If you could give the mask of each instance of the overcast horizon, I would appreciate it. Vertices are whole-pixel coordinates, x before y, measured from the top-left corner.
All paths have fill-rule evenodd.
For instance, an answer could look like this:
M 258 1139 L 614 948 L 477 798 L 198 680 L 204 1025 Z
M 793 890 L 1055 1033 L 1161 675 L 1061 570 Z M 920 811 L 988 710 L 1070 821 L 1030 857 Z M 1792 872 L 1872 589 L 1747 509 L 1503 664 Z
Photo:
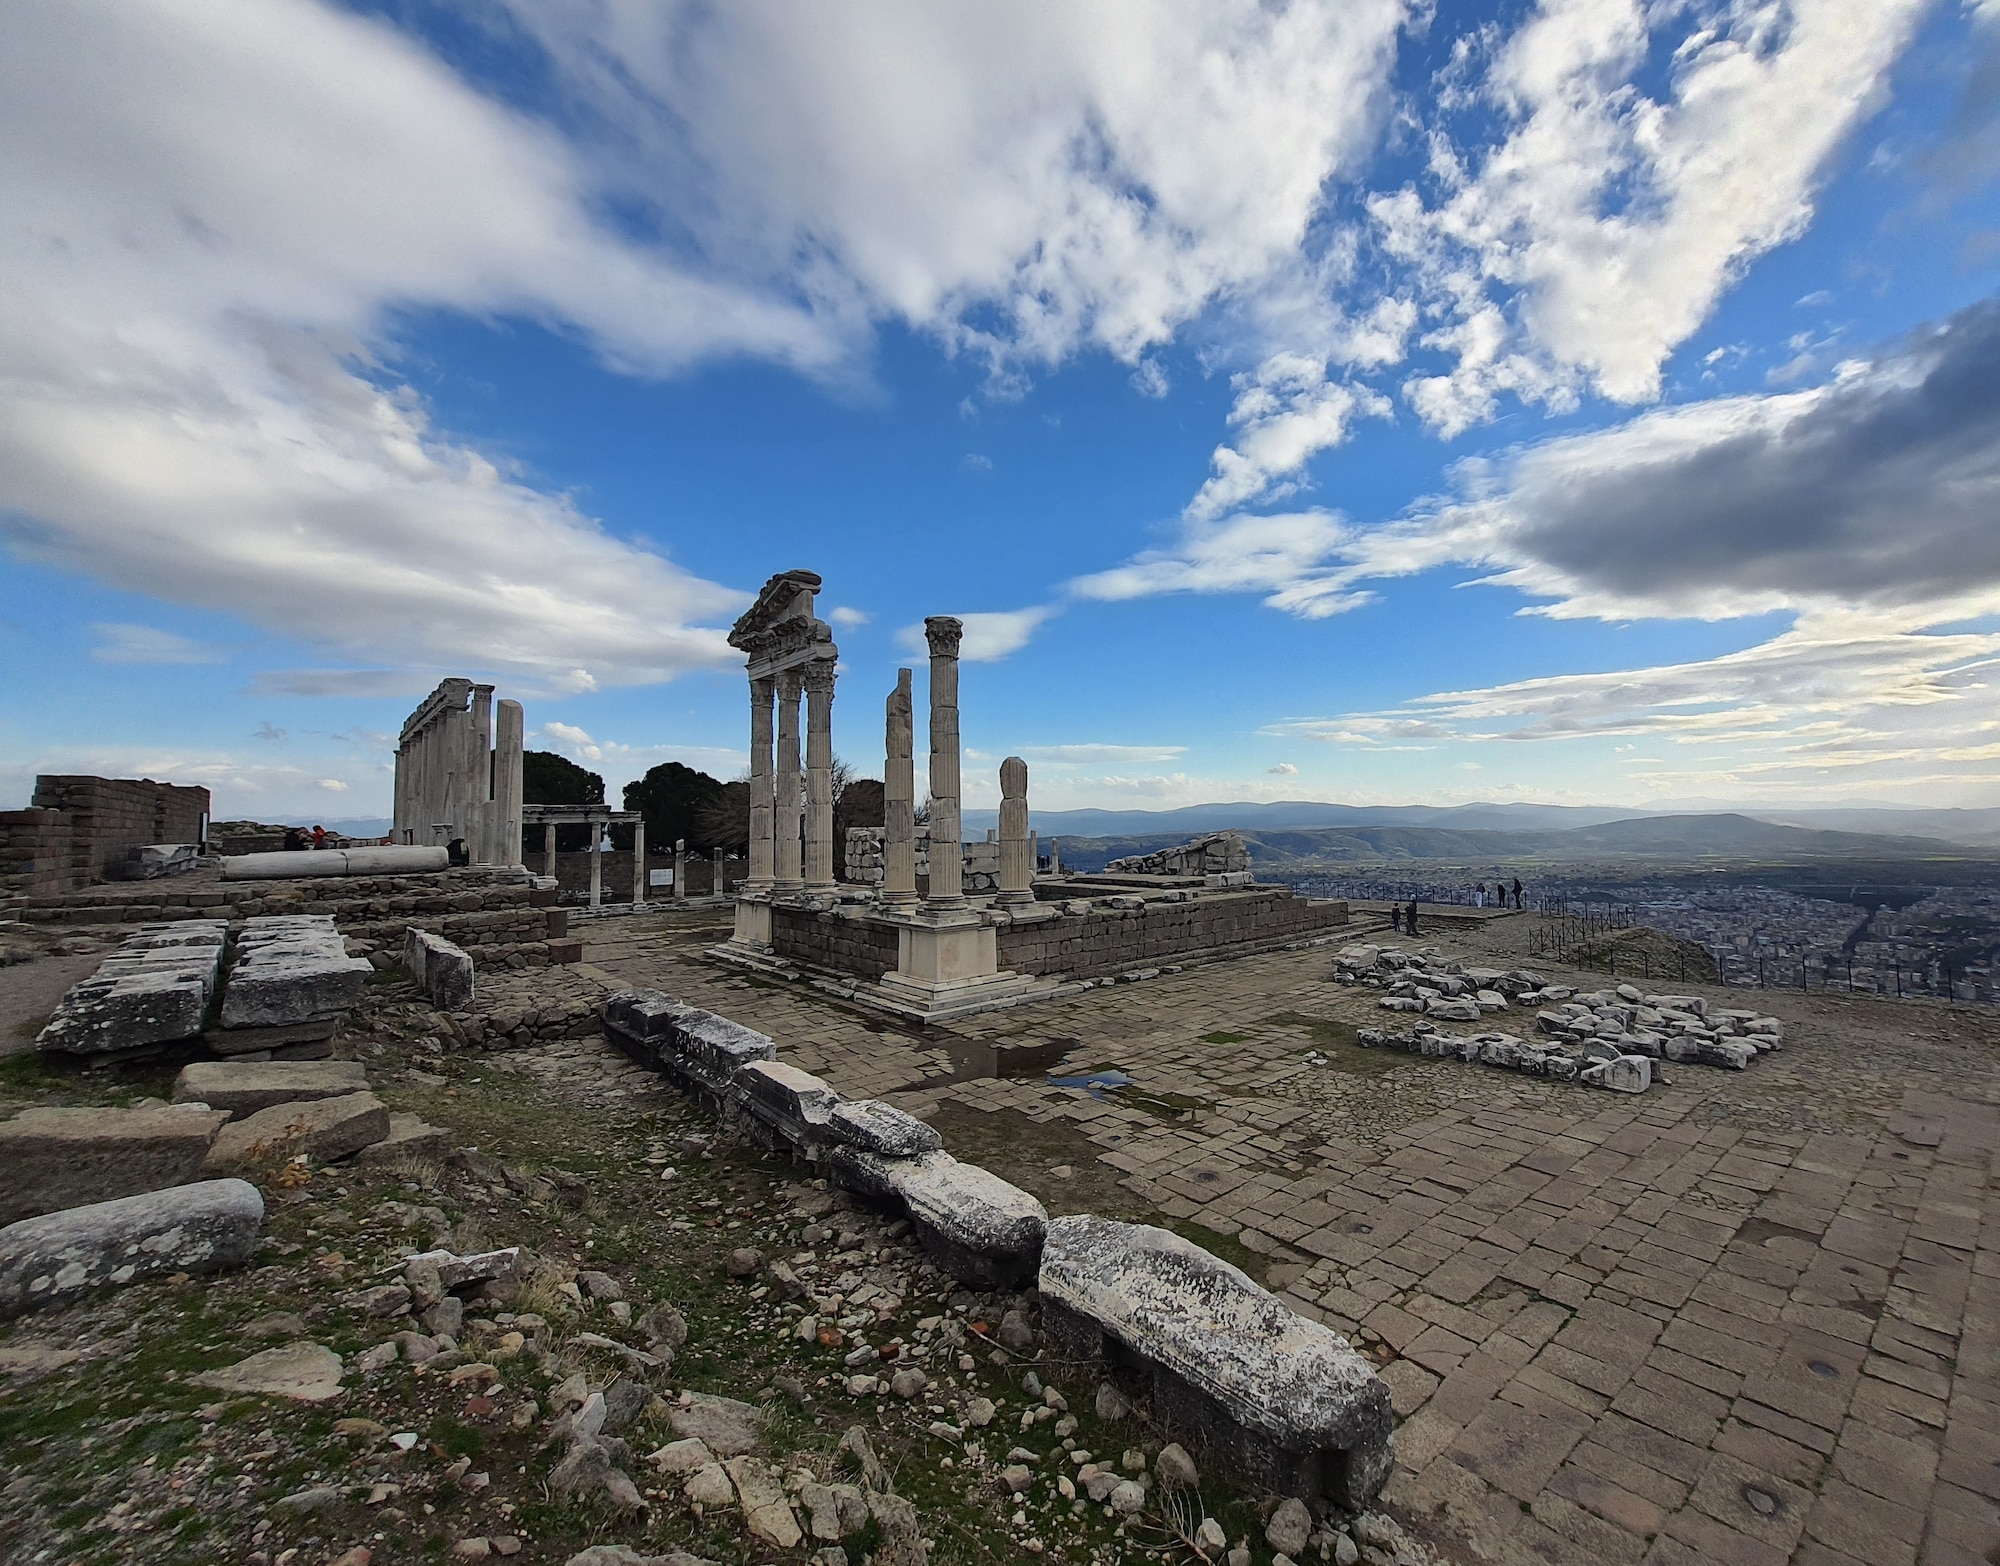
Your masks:
M 883 703 L 899 665 L 916 668 L 921 757 L 925 615 L 962 615 L 966 804 L 995 805 L 1000 758 L 1025 756 L 1038 809 L 1165 810 L 1204 802 L 1539 803 L 1629 808 L 2000 807 L 2000 0 L 1347 0 L 969 7 L 289 0 L 22 0 L 0 12 L 0 809 L 26 804 L 37 772 L 144 775 L 210 787 L 218 819 L 367 819 L 388 814 L 394 733 L 442 676 L 485 679 L 526 706 L 528 739 L 622 783 L 669 758 L 730 778 L 746 764 L 747 699 L 726 629 L 772 572 L 815 569 L 842 654 L 834 748 L 862 775 L 880 775 Z

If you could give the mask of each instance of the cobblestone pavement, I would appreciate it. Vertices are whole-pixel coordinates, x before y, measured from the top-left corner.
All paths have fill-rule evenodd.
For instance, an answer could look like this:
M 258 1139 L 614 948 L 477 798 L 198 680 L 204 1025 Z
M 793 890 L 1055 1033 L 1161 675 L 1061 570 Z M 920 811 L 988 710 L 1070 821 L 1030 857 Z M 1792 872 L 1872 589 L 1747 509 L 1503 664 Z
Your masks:
M 2000 1555 L 2000 1211 L 1992 1170 L 2000 1138 L 2000 1021 L 1988 1008 L 1766 993 L 1756 1003 L 1787 1021 L 1787 1048 L 1740 1073 L 1677 1065 L 1670 1084 L 1634 1099 L 1471 1065 L 1356 1049 L 1351 1028 L 1377 1019 L 1373 992 L 1335 986 L 1328 951 L 1246 958 L 913 1035 L 795 988 L 704 964 L 697 954 L 719 931 L 684 918 L 586 926 L 588 968 L 608 983 L 656 984 L 773 1035 L 784 1057 L 852 1094 L 888 1095 L 945 1127 L 948 1145 L 1032 1189 L 1058 1212 L 1087 1207 L 1172 1222 L 1259 1273 L 1295 1307 L 1351 1335 L 1381 1363 L 1401 1421 L 1387 1503 L 1443 1554 L 1462 1561 L 1991 1565 Z M 1056 1087 L 1043 1074 L 990 1077 L 995 1050 L 1066 1047 L 1063 1074 L 1116 1066 L 1135 1081 L 1114 1091 Z M 1439 935 L 1445 955 L 1490 961 L 1500 937 L 1487 930 Z

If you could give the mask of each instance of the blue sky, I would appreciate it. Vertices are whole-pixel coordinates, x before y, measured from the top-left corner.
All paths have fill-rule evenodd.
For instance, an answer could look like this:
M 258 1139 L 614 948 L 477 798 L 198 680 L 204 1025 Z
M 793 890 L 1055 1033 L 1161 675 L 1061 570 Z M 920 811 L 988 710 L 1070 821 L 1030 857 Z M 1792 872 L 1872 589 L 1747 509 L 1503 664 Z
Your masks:
M 999 758 L 1024 754 L 1042 807 L 1162 808 L 1208 800 L 2000 804 L 2000 526 L 2000 5 L 1991 0 L 1582 0 L 1423 6 L 1397 0 L 1036 7 L 234 3 L 26 3 L 0 12 L 0 786 L 24 804 L 37 771 L 96 771 L 207 783 L 220 816 L 327 820 L 386 812 L 393 731 L 440 676 L 476 675 L 525 702 L 531 738 L 622 781 L 667 758 L 731 776 L 745 763 L 744 683 L 722 633 L 770 572 L 817 569 L 843 652 L 835 748 L 864 774 L 880 770 L 882 702 L 925 614 L 969 616 L 964 712 L 969 803 L 994 804 Z

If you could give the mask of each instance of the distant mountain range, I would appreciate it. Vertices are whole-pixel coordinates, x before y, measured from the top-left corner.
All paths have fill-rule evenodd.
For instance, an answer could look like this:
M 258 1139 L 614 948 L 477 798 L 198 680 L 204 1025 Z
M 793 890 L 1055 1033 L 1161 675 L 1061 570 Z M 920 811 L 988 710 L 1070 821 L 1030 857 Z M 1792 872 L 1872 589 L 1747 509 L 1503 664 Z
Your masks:
M 1965 857 L 1969 846 L 1928 837 L 1849 832 L 1765 821 L 1737 813 L 1629 817 L 1556 829 L 1497 829 L 1435 825 L 1357 824 L 1322 827 L 1255 827 L 1241 830 L 1253 862 L 1264 866 L 1387 865 L 1424 860 L 1498 866 L 1509 862 L 1657 859 L 1683 863 L 1724 860 L 1795 861 L 1901 861 Z M 1185 839 L 1186 831 L 1088 835 L 1050 832 L 1038 821 L 1043 837 L 1061 836 L 1063 864 L 1081 870 L 1097 869 L 1111 859 L 1150 852 Z
M 1721 806 L 1651 812 L 1611 807 L 1484 803 L 1450 807 L 1410 806 L 1353 806 L 1305 801 L 1203 804 L 1166 811 L 1113 810 L 1033 811 L 1031 824 L 1042 837 L 1112 838 L 1169 837 L 1177 841 L 1207 832 L 1231 828 L 1263 836 L 1282 831 L 1335 827 L 1366 834 L 1387 828 L 1449 833 L 1545 834 L 1619 826 L 1636 842 L 1648 836 L 1638 823 L 1677 822 L 1670 831 L 1717 844 L 1710 852 L 1774 852 L 1777 848 L 1724 848 L 1725 842 L 1748 844 L 1755 837 L 1746 825 L 1697 826 L 1702 821 L 1797 829 L 1809 833 L 1855 834 L 1876 840 L 1929 839 L 1928 853 L 1947 843 L 1967 847 L 2000 847 L 2000 809 L 1909 809 L 1874 807 L 1749 811 Z M 998 826 L 996 810 L 966 810 L 962 820 L 968 838 Z M 1829 853 L 1861 848 L 1859 843 L 1811 848 L 1801 839 L 1771 839 L 1792 843 L 1791 852 Z M 1468 850 L 1437 839 L 1438 852 L 1457 855 Z M 1403 847 L 1413 857 L 1436 857 L 1416 850 L 1416 839 Z M 1916 851 L 1903 842 L 1896 852 Z M 1529 851 L 1518 841 L 1511 851 Z

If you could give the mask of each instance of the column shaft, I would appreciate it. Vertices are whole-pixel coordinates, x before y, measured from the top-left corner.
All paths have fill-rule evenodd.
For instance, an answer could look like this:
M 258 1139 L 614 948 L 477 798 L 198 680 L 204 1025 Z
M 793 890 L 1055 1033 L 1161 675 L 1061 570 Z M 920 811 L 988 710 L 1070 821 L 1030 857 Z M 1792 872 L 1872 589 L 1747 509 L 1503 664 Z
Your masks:
M 674 885 L 672 896 L 675 900 L 685 899 L 688 894 L 686 882 L 687 876 L 688 858 L 685 839 L 676 840 L 674 859 Z
M 600 907 L 602 902 L 602 887 L 603 857 L 602 853 L 603 823 L 595 818 L 590 818 L 587 829 L 590 835 L 590 874 L 589 905 L 593 908 Z
M 557 829 L 555 823 L 549 822 L 544 824 L 544 853 L 545 863 L 544 876 L 553 877 L 557 875 Z
M 917 900 L 915 874 L 912 671 L 900 668 L 897 685 L 886 702 L 884 864 L 881 900 L 885 905 L 909 905 Z
M 961 771 L 958 702 L 958 656 L 963 624 L 954 617 L 927 617 L 925 626 L 930 655 L 930 752 L 931 832 L 929 908 L 962 907 L 962 838 L 960 822 Z
M 774 811 L 775 853 L 775 885 L 779 890 L 796 891 L 803 886 L 802 839 L 802 804 L 799 729 L 801 685 L 798 672 L 789 670 L 779 673 L 777 690 L 778 706 L 775 804 Z
M 646 901 L 648 893 L 648 873 L 646 859 L 645 825 L 642 820 L 634 824 L 634 857 L 633 902 L 635 906 Z
M 747 891 L 769 890 L 774 880 L 774 803 L 772 766 L 774 681 L 769 677 L 751 679 L 750 806 L 749 857 Z
M 999 814 L 999 865 L 998 902 L 1006 904 L 1021 904 L 1034 902 L 1032 889 L 1033 859 L 1028 833 L 1028 809 L 1027 800 L 1028 768 L 1020 757 L 1008 757 L 1001 765 L 1000 778 L 1002 797 Z
M 805 879 L 808 890 L 830 891 L 834 888 L 831 711 L 835 682 L 834 665 L 829 661 L 815 661 L 803 673 L 807 704 L 805 819 L 804 823 Z
M 520 702 L 503 700 L 498 703 L 493 764 L 494 773 L 493 808 L 498 839 L 493 863 L 509 867 L 522 865 L 522 815 L 523 793 L 524 715 Z

